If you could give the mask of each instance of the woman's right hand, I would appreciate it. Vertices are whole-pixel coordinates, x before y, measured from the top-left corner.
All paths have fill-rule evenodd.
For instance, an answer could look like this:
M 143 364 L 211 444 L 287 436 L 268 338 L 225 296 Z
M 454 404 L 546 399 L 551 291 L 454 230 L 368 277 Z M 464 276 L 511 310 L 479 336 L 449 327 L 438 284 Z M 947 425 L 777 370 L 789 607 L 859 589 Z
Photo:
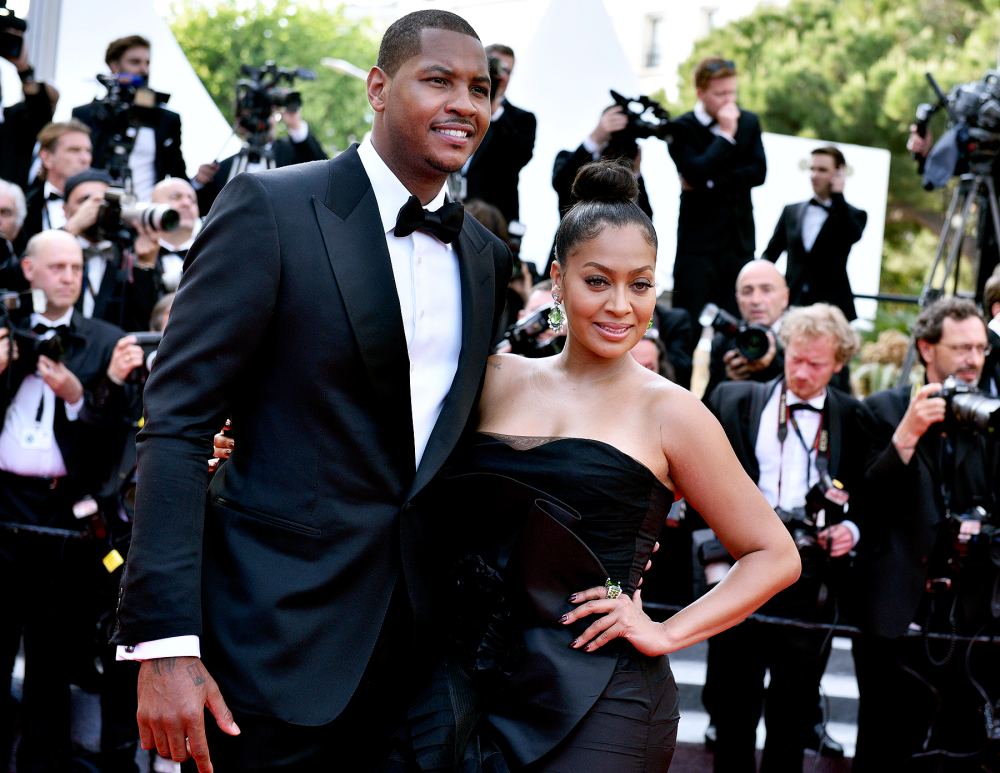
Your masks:
M 229 459 L 235 447 L 235 440 L 226 434 L 231 428 L 231 421 L 227 419 L 222 430 L 213 437 L 213 458 L 208 460 L 209 471 L 214 473 L 221 461 Z

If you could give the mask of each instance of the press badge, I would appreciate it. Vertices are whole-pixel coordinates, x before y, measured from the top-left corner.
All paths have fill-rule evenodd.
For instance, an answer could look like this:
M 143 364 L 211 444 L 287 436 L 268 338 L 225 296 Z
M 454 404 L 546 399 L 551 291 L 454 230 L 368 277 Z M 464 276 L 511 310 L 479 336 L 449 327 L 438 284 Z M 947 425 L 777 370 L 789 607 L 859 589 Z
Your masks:
M 23 430 L 20 437 L 20 445 L 27 450 L 35 450 L 46 451 L 52 449 L 54 440 L 52 430 L 46 427 L 38 425 L 32 425 Z

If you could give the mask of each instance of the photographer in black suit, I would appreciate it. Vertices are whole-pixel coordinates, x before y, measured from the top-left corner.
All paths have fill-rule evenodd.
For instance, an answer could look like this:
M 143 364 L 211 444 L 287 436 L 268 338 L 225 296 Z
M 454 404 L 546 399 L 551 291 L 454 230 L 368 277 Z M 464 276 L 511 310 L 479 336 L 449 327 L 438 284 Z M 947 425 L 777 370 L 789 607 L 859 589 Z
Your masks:
M 186 166 L 181 151 L 181 116 L 158 104 L 138 112 L 134 106 L 123 116 L 136 131 L 128 161 L 136 196 L 141 200 L 148 201 L 154 184 L 168 176 L 187 178 Z M 132 35 L 111 41 L 107 48 L 105 59 L 113 77 L 133 87 L 146 87 L 150 70 L 150 41 L 138 35 Z M 119 123 L 122 116 L 106 116 L 101 100 L 95 100 L 90 103 L 73 109 L 72 116 L 91 128 L 93 147 L 93 166 L 105 169 L 111 162 L 111 140 L 122 127 Z
M 959 387 L 974 387 L 981 375 L 988 346 L 985 324 L 973 302 L 946 296 L 922 310 L 912 333 L 928 380 L 915 394 L 908 386 L 876 393 L 865 400 L 865 418 L 877 446 L 866 466 L 871 497 L 870 524 L 860 550 L 857 583 L 862 628 L 866 635 L 854 643 L 860 698 L 856 771 L 912 770 L 972 770 L 995 769 L 984 725 L 984 703 L 998 700 L 1000 649 L 994 644 L 924 640 L 917 632 L 969 635 L 998 633 L 992 605 L 997 605 L 997 567 L 992 564 L 984 542 L 971 536 L 973 525 L 984 530 L 996 522 L 1000 488 L 1000 457 L 996 441 L 955 418 L 955 398 L 942 399 L 943 383 L 952 376 Z
M 737 69 L 732 61 L 711 57 L 699 62 L 694 77 L 698 101 L 693 111 L 683 114 L 675 121 L 672 141 L 668 147 L 681 179 L 682 188 L 678 221 L 677 250 L 674 268 L 674 307 L 687 309 L 698 334 L 697 319 L 706 303 L 711 302 L 733 313 L 737 312 L 732 292 L 740 268 L 754 257 L 756 249 L 751 189 L 764 183 L 766 166 L 759 119 L 756 115 L 737 106 Z
M 466 184 L 465 199 L 481 199 L 497 207 L 509 223 L 519 220 L 519 201 L 518 188 L 520 172 L 532 158 L 536 132 L 536 119 L 534 114 L 513 105 L 504 96 L 515 65 L 514 51 L 504 44 L 492 44 L 486 48 L 487 56 L 498 61 L 499 78 L 494 87 L 491 108 L 492 112 L 489 130 L 463 172 Z
M 135 356 L 119 329 L 101 321 L 84 318 L 73 306 L 81 290 L 84 257 L 75 239 L 64 231 L 51 230 L 30 239 L 22 266 L 30 287 L 45 293 L 46 309 L 11 319 L 17 342 L 12 353 L 9 329 L 0 330 L 0 411 L 4 412 L 0 441 L 0 582 L 7 590 L 0 615 L 0 736 L 0 759 L 10 759 L 9 732 L 13 727 L 9 701 L 11 673 L 22 635 L 25 649 L 25 683 L 20 716 L 21 736 L 17 756 L 17 770 L 25 773 L 71 770 L 69 684 L 75 659 L 90 646 L 93 635 L 94 581 L 102 554 L 95 547 L 96 527 L 87 506 L 108 474 L 123 437 L 104 411 L 93 411 L 95 390 L 106 377 L 114 357 Z
M 823 146 L 811 151 L 810 178 L 814 196 L 810 200 L 788 205 L 783 210 L 763 257 L 775 263 L 783 252 L 787 254 L 786 278 L 792 305 L 801 306 L 819 302 L 826 302 L 838 306 L 850 322 L 857 317 L 847 270 L 847 262 L 852 246 L 861 239 L 867 220 L 866 212 L 847 203 L 843 193 L 845 178 L 846 160 L 842 152 L 834 146 Z
M 453 13 L 427 10 L 411 13 L 389 26 L 368 79 L 368 97 L 375 114 L 371 139 L 329 160 L 236 176 L 221 193 L 187 258 L 185 271 L 145 394 L 146 423 L 140 434 L 136 517 L 115 636 L 122 657 L 140 660 L 138 720 L 142 744 L 178 761 L 192 756 L 200 771 L 329 771 L 349 747 L 357 770 L 381 769 L 396 720 L 433 659 L 420 649 L 432 637 L 425 627 L 440 596 L 436 573 L 447 563 L 434 514 L 421 511 L 421 494 L 455 448 L 471 416 L 499 324 L 511 266 L 510 251 L 444 194 L 447 176 L 460 170 L 489 127 L 490 83 L 485 52 L 472 27 Z M 239 438 L 236 450 L 205 488 L 213 435 L 230 415 Z M 314 437 L 307 449 L 299 433 L 307 426 Z
M 853 498 L 850 513 L 844 514 L 842 494 L 855 493 L 860 483 L 866 442 L 858 417 L 860 403 L 829 385 L 831 379 L 855 353 L 859 341 L 840 311 L 825 303 L 792 310 L 784 318 L 780 334 L 785 349 L 784 376 L 769 382 L 724 382 L 711 395 L 707 404 L 720 421 L 744 468 L 795 535 L 803 565 L 802 578 L 763 606 L 761 613 L 816 622 L 834 622 L 840 614 L 837 577 L 860 536 Z M 711 709 L 717 732 L 714 769 L 720 773 L 755 771 L 755 734 L 763 708 L 767 734 L 761 769 L 771 771 L 802 771 L 804 740 L 812 735 L 819 682 L 831 649 L 829 632 L 761 624 L 748 621 L 710 639 L 706 684 L 712 683 Z M 712 565 L 728 559 L 723 549 L 715 558 L 702 551 L 709 582 Z M 764 696 L 764 670 L 770 670 L 770 684 Z M 831 478 L 842 482 L 843 489 L 831 485 Z

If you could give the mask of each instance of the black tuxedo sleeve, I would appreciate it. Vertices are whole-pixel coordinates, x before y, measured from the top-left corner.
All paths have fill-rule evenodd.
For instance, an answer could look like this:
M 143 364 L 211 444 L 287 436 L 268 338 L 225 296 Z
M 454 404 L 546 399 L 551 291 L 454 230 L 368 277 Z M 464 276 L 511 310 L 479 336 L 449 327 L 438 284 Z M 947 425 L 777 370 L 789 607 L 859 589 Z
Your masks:
M 289 137 L 288 141 L 292 151 L 292 159 L 291 164 L 301 163 L 318 160 L 326 160 L 328 157 L 319 142 L 310 131 L 302 142 L 294 142 Z
M 675 133 L 673 141 L 667 146 L 679 173 L 690 186 L 697 189 L 705 188 L 708 181 L 716 178 L 736 152 L 736 145 L 721 137 L 715 136 L 704 150 L 699 151 L 689 132 L 690 128 L 686 127 Z
M 768 244 L 763 253 L 762 257 L 772 262 L 776 262 L 787 249 L 787 219 L 794 216 L 790 207 L 785 207 L 777 223 L 773 234 Z
M 867 213 L 863 210 L 850 206 L 846 201 L 843 193 L 832 193 L 832 206 L 830 216 L 836 218 L 837 226 L 836 232 L 845 245 L 849 247 L 860 240 L 867 222 Z
M 187 260 L 185 271 L 145 394 L 146 423 L 138 438 L 139 476 L 133 539 L 124 579 L 115 642 L 126 644 L 201 632 L 201 555 L 208 476 L 206 462 L 212 452 L 212 438 L 227 414 L 255 350 L 263 344 L 278 291 L 280 275 L 280 251 L 273 207 L 256 175 L 244 173 L 232 181 L 221 195 Z M 228 312 L 219 315 L 218 304 L 223 302 Z
M 509 107 L 502 116 L 490 126 L 495 134 L 493 140 L 502 150 L 505 164 L 520 171 L 532 158 L 535 141 L 537 124 L 535 116 L 527 111 L 518 110 L 514 113 Z
M 892 437 L 907 407 L 893 391 L 876 393 L 867 399 L 859 412 L 859 420 L 870 444 L 865 470 L 865 487 L 871 491 L 884 491 L 911 492 L 916 490 L 919 477 L 919 460 L 916 452 L 908 464 L 904 463 L 892 442 Z M 898 510 L 908 510 L 905 506 Z
M 572 185 L 579 169 L 586 164 L 594 160 L 592 154 L 581 144 L 572 152 L 564 150 L 558 153 L 553 165 L 552 184 L 559 199 L 560 212 L 572 204 Z
M 737 157 L 735 163 L 722 170 L 717 181 L 732 188 L 748 189 L 762 185 L 766 178 L 766 158 L 763 146 L 760 122 L 753 113 L 742 113 L 737 132 Z
M 164 109 L 160 112 L 164 116 L 166 141 L 157 148 L 157 166 L 161 179 L 167 176 L 187 179 L 186 165 L 183 158 L 181 147 L 181 120 L 179 115 L 171 111 Z

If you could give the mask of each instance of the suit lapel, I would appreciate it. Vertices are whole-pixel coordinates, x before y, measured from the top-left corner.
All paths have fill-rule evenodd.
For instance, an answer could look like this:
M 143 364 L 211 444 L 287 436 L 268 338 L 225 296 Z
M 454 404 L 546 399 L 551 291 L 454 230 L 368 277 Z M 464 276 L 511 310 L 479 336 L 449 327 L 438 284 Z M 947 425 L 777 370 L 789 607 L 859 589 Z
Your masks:
M 425 450 L 410 495 L 415 495 L 438 471 L 455 447 L 473 409 L 484 370 L 486 356 L 489 350 L 494 301 L 495 268 L 489 244 L 477 231 L 467 217 L 457 243 L 462 299 L 462 344 L 455 376 Z
M 351 148 L 330 162 L 330 177 L 325 201 L 313 196 L 313 205 L 330 264 L 373 390 L 375 401 L 393 430 L 398 443 L 395 449 L 402 470 L 414 470 L 414 448 L 409 383 L 409 360 L 396 285 L 375 196 L 355 148 Z
M 827 398 L 827 407 L 829 447 L 829 470 L 831 477 L 836 477 L 839 470 L 839 462 L 841 450 L 843 443 L 843 435 L 842 431 L 844 426 L 843 407 L 832 389 L 828 387 Z
M 789 244 L 797 242 L 804 247 L 802 240 L 803 221 L 809 205 L 809 202 L 803 202 L 796 206 L 795 216 L 792 218 L 791 231 L 789 235 Z

